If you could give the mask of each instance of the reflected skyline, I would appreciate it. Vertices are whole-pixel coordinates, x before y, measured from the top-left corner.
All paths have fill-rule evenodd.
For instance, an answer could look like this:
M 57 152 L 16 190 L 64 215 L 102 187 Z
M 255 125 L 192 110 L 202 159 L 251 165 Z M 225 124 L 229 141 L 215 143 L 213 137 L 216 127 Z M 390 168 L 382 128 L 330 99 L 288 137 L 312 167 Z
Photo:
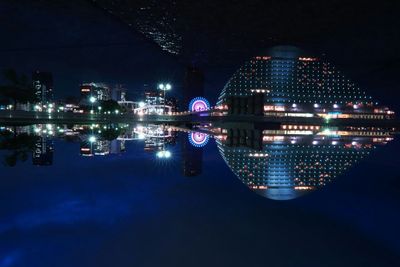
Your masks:
M 190 129 L 165 125 L 133 125 L 125 124 L 103 125 L 96 124 L 88 125 L 64 126 L 48 124 L 16 127 L 2 127 L 2 135 L 12 134 L 21 135 L 34 135 L 36 139 L 32 154 L 32 161 L 33 165 L 45 166 L 52 165 L 54 154 L 61 153 L 54 144 L 54 140 L 63 140 L 80 144 L 80 155 L 84 157 L 106 157 L 110 155 L 125 155 L 127 142 L 135 142 L 142 145 L 143 152 L 151 154 L 155 158 L 163 158 L 159 155 L 167 155 L 170 161 L 181 161 L 182 176 L 198 176 L 202 173 L 203 151 L 203 146 L 212 145 L 209 141 L 210 136 L 214 139 L 221 157 L 230 169 L 240 181 L 251 190 L 264 197 L 275 200 L 290 200 L 323 187 L 332 182 L 375 150 L 393 140 L 395 128 L 363 127 L 332 127 L 313 125 L 281 125 L 280 128 L 262 129 L 229 128 L 215 127 L 208 124 L 200 125 L 194 129 Z M 178 157 L 170 152 L 180 142 L 181 153 Z

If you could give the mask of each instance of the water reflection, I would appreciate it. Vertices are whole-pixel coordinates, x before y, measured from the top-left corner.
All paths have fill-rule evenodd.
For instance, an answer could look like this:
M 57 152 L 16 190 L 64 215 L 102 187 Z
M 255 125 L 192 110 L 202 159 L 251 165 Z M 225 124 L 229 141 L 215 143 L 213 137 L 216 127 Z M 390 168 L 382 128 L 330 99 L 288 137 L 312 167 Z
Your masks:
M 210 137 L 215 139 L 221 156 L 232 171 L 246 186 L 263 197 L 276 200 L 289 200 L 325 186 L 370 153 L 375 148 L 392 140 L 392 129 L 372 127 L 344 127 L 328 128 L 318 125 L 283 125 L 265 128 L 228 128 L 223 126 L 216 127 L 209 124 L 201 125 L 191 129 L 162 125 L 139 125 L 119 124 L 101 125 L 97 124 L 87 125 L 55 125 L 48 124 L 30 126 L 2 128 L 0 148 L 8 151 L 4 158 L 6 165 L 15 166 L 18 160 L 26 161 L 31 153 L 33 165 L 48 166 L 53 164 L 53 156 L 56 151 L 54 140 L 59 139 L 80 144 L 80 156 L 85 157 L 119 155 L 126 153 L 126 142 L 141 142 L 146 153 L 152 154 L 156 159 L 181 160 L 182 175 L 190 177 L 201 175 L 203 166 L 203 147 L 207 145 Z M 181 159 L 173 158 L 172 149 L 177 143 L 181 143 Z
M 303 126 L 308 128 L 313 127 L 313 130 L 302 130 L 290 131 L 284 130 L 243 130 L 235 129 L 223 130 L 223 134 L 217 142 L 220 153 L 229 167 L 241 181 L 258 194 L 271 199 L 280 200 L 287 200 L 295 198 L 326 185 L 367 155 L 378 146 L 385 144 L 392 139 L 390 132 L 380 129 L 355 128 L 351 127 L 341 130 L 321 129 L 319 126 Z M 252 140 L 248 137 L 255 137 L 259 140 Z M 254 146 L 261 146 L 261 149 L 255 149 Z
M 4 127 L 0 132 L 0 149 L 7 151 L 3 161 L 5 165 L 11 166 L 15 166 L 18 161 L 25 161 L 30 157 L 28 156 L 34 148 L 37 142 L 38 137 L 30 133 L 22 132 L 17 132 L 17 127 L 5 129 Z

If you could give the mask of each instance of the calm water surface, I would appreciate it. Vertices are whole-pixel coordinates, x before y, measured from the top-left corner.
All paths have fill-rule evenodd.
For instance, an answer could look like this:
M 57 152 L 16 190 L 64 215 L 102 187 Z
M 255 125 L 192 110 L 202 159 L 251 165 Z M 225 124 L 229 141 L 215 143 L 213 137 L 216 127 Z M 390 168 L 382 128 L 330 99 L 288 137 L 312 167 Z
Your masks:
M 193 134 L 188 131 L 168 131 L 169 127 L 128 125 L 68 126 L 37 125 L 26 127 L 2 127 L 1 142 L 0 232 L 0 266 L 215 266 L 261 266 L 260 262 L 273 266 L 398 266 L 400 247 L 398 226 L 400 222 L 398 211 L 400 201 L 399 192 L 399 141 L 391 136 L 368 138 L 339 138 L 333 134 L 318 135 L 319 129 L 310 135 L 284 135 L 272 130 L 263 130 L 261 139 L 246 144 L 235 138 L 236 134 L 228 129 L 204 128 Z

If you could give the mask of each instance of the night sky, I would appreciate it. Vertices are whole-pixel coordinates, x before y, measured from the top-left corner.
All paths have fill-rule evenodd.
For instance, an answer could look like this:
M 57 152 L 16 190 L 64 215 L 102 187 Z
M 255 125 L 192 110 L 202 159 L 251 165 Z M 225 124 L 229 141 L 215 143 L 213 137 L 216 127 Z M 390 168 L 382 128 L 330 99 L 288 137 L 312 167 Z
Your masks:
M 125 83 L 131 92 L 141 91 L 144 83 L 153 85 L 162 80 L 168 80 L 174 83 L 172 94 L 180 95 L 185 66 L 194 62 L 204 69 L 206 78 L 206 95 L 211 102 L 215 101 L 221 89 L 236 69 L 250 56 L 261 53 L 274 45 L 297 45 L 304 49 L 324 56 L 377 100 L 399 111 L 395 96 L 400 98 L 397 78 L 400 68 L 400 56 L 398 50 L 400 39 L 398 32 L 399 21 L 397 13 L 398 1 L 378 1 L 374 2 L 334 0 L 326 4 L 322 1 L 309 0 L 300 5 L 295 1 L 262 1 L 252 0 L 247 4 L 235 0 L 230 5 L 226 2 L 205 1 L 204 5 L 178 1 L 174 7 L 166 3 L 154 4 L 155 12 L 167 12 L 177 22 L 171 26 L 182 38 L 183 51 L 181 55 L 172 55 L 164 51 L 154 42 L 132 28 L 116 14 L 111 14 L 85 0 L 65 1 L 54 1 L 42 0 L 33 2 L 25 0 L 15 1 L 5 0 L 0 3 L 1 21 L 0 68 L 12 67 L 28 74 L 35 69 L 51 71 L 55 79 L 55 92 L 58 97 L 78 94 L 78 84 L 84 81 L 98 81 Z M 114 2 L 127 10 L 129 6 L 140 7 L 145 1 L 130 2 L 118 0 Z M 198 53 L 199 45 L 206 52 Z

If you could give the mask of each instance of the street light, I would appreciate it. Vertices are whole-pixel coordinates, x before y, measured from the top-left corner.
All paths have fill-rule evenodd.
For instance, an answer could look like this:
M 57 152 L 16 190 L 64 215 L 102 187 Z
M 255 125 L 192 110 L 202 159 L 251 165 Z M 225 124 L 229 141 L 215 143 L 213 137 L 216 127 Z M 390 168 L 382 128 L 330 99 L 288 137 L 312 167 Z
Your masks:
M 163 91 L 164 97 L 164 108 L 163 112 L 165 115 L 166 101 L 166 91 L 168 91 L 172 89 L 172 85 L 169 83 L 165 83 L 167 84 L 160 83 L 158 86 L 159 89 Z
M 91 113 L 93 113 L 93 104 L 98 100 L 93 96 L 92 95 L 89 99 L 89 100 L 91 103 Z
M 171 152 L 167 150 L 161 150 L 163 151 L 158 151 L 156 155 L 157 155 L 157 157 L 161 159 L 162 158 L 170 158 L 171 156 Z

